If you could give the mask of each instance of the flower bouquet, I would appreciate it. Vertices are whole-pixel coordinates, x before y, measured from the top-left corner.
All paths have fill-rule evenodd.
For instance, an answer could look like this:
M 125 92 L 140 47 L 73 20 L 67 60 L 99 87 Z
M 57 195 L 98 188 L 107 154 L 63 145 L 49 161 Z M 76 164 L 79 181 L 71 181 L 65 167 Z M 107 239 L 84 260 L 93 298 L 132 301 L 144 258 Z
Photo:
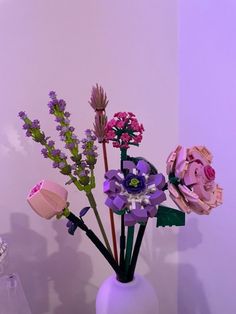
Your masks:
M 156 219 L 156 227 L 175 226 L 183 226 L 185 222 L 185 213 L 209 214 L 213 208 L 222 204 L 222 190 L 215 182 L 215 172 L 211 165 L 213 156 L 205 146 L 195 146 L 191 148 L 178 147 L 167 157 L 167 179 L 163 174 L 158 172 L 154 165 L 144 158 L 129 156 L 128 151 L 131 146 L 139 146 L 142 140 L 144 128 L 132 112 L 121 112 L 115 113 L 112 119 L 108 121 L 105 109 L 108 103 L 107 97 L 102 87 L 97 85 L 92 88 L 91 98 L 89 102 L 95 112 L 95 120 L 93 128 L 85 130 L 85 137 L 79 141 L 69 120 L 70 114 L 66 109 L 66 101 L 57 98 L 55 92 L 49 92 L 50 100 L 48 104 L 50 114 L 54 116 L 57 123 L 56 129 L 65 145 L 68 155 L 57 148 L 55 142 L 42 131 L 38 120 L 31 120 L 24 111 L 19 113 L 20 118 L 24 121 L 23 127 L 26 131 L 26 135 L 43 146 L 41 151 L 43 156 L 53 162 L 53 167 L 57 169 L 67 178 L 66 185 L 72 184 L 81 192 L 85 192 L 88 202 L 85 207 L 80 204 L 81 208 L 80 212 L 76 214 L 71 211 L 68 199 L 68 193 L 66 189 L 56 183 L 44 179 L 31 189 L 27 199 L 30 205 L 36 213 L 44 218 L 49 219 L 55 216 L 59 219 L 64 216 L 68 219 L 67 226 L 69 234 L 74 235 L 77 228 L 81 229 L 101 253 L 113 269 L 119 282 L 126 283 L 132 282 L 141 245 L 148 221 L 152 218 Z M 96 141 L 101 144 L 105 170 L 105 178 L 103 186 L 103 190 L 106 195 L 105 204 L 109 210 L 112 239 L 112 249 L 106 234 L 93 194 L 95 183 L 94 169 L 98 158 Z M 113 147 L 120 151 L 120 166 L 115 169 L 109 169 L 106 147 L 107 143 L 112 143 Z M 85 220 L 86 214 L 89 210 L 93 211 L 100 229 L 103 240 L 91 230 Z M 180 210 L 164 206 L 167 190 L 172 199 Z M 120 225 L 119 251 L 117 245 L 114 215 L 117 215 Z M 135 228 L 138 228 L 137 235 L 135 240 Z

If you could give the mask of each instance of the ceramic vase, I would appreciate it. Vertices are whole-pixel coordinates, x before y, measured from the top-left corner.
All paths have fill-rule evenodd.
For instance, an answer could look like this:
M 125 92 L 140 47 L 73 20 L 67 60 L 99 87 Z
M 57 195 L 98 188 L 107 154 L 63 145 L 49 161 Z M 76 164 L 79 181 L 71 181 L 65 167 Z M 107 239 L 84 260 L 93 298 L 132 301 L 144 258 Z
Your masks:
M 139 275 L 135 275 L 133 281 L 126 283 L 122 283 L 117 280 L 115 276 L 111 276 L 105 280 L 99 289 L 96 300 L 96 314 L 158 314 L 158 303 L 156 294 L 154 289 L 150 283 L 143 276 Z

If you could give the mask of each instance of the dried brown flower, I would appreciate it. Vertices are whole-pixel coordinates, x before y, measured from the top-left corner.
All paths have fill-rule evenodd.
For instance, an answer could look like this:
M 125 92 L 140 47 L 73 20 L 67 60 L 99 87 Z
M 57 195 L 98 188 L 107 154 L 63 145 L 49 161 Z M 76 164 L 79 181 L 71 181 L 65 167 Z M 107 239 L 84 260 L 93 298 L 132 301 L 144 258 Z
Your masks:
M 107 123 L 107 117 L 105 113 L 106 112 L 97 112 L 95 116 L 94 131 L 94 132 L 97 137 L 99 143 L 102 143 L 105 139 L 105 127 Z
M 89 103 L 95 111 L 101 111 L 105 110 L 106 106 L 107 106 L 108 102 L 106 94 L 101 86 L 98 86 L 98 84 L 95 84 L 97 85 L 92 87 L 91 97 Z

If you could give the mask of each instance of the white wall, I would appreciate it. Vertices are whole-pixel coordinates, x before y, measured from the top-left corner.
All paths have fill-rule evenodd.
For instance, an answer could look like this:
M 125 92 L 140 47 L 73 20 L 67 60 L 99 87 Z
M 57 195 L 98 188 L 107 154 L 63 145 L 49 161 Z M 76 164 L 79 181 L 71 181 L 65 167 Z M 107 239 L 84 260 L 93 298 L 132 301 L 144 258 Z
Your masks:
M 178 313 L 231 314 L 236 313 L 236 300 L 234 294 L 236 284 L 235 267 L 236 261 L 235 238 L 235 206 L 236 202 L 235 183 L 235 156 L 236 152 L 235 143 L 236 126 L 235 121 L 236 112 L 235 108 L 236 100 L 236 43 L 235 39 L 236 25 L 236 2 L 227 0 L 188 1 L 180 0 L 179 14 L 180 30 L 179 36 L 180 106 L 180 142 L 188 147 L 194 144 L 205 144 L 213 153 L 214 157 L 213 164 L 216 170 L 216 179 L 224 189 L 224 205 L 214 210 L 210 216 L 202 217 L 192 215 L 188 217 L 187 227 L 182 229 L 178 239 L 180 255 L 180 259 L 178 283 Z
M 140 149 L 132 150 L 132 154 L 143 155 L 158 166 L 160 171 L 165 171 L 165 159 L 178 142 L 177 111 L 177 0 L 112 1 L 40 0 L 0 0 L 0 80 L 1 110 L 0 139 L 1 187 L 0 206 L 1 210 L 0 233 L 9 243 L 11 254 L 11 270 L 16 271 L 20 274 L 33 314 L 50 313 L 56 314 L 75 313 L 94 313 L 94 302 L 97 290 L 101 282 L 112 272 L 99 254 L 88 242 L 80 232 L 73 238 L 66 234 L 64 222 L 44 221 L 34 214 L 26 203 L 26 196 L 31 186 L 44 177 L 64 184 L 64 178 L 51 168 L 51 163 L 40 156 L 40 146 L 25 139 L 17 113 L 24 109 L 33 118 L 39 118 L 43 129 L 55 138 L 54 124 L 46 106 L 48 99 L 47 95 L 50 90 L 56 90 L 59 96 L 67 100 L 69 110 L 72 114 L 72 122 L 81 136 L 84 129 L 92 125 L 93 113 L 87 104 L 90 94 L 91 86 L 97 82 L 103 85 L 110 100 L 108 111 L 109 115 L 117 111 L 124 110 L 134 111 L 146 129 L 144 140 Z M 149 226 L 137 270 L 146 276 L 153 282 L 160 300 L 160 313 L 176 313 L 176 231 L 168 229 L 156 230 L 154 220 Z M 72 186 L 69 190 L 72 207 L 78 209 L 87 204 L 85 199 Z M 96 192 L 100 209 L 107 229 L 109 229 L 107 210 L 103 205 L 103 196 L 99 187 Z M 111 167 L 118 168 L 118 151 L 109 150 Z M 97 166 L 98 186 L 103 182 L 102 161 Z M 90 214 L 91 224 L 97 232 L 96 222 Z

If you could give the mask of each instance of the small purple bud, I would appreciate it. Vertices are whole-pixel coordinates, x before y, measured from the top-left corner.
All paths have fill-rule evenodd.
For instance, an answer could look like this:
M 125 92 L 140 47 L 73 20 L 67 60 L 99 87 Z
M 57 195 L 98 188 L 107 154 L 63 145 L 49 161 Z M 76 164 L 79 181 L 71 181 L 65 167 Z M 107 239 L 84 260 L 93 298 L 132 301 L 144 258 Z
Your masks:
M 62 127 L 61 125 L 57 125 L 56 130 L 59 131 L 63 128 Z
M 63 159 L 67 159 L 67 157 L 62 151 L 60 154 L 60 158 Z
M 48 146 L 50 147 L 53 147 L 55 144 L 55 142 L 51 140 L 48 142 Z
M 64 111 L 66 106 L 66 102 L 62 99 L 61 98 L 58 102 L 59 109 L 60 111 Z
M 44 158 L 48 158 L 48 152 L 46 148 L 43 148 L 41 151 L 41 152 L 44 157 Z
M 61 130 L 61 132 L 65 133 L 70 129 L 68 127 L 64 126 L 63 126 Z
M 69 125 L 70 124 L 70 120 L 66 118 L 65 120 L 64 118 L 64 123 Z
M 50 91 L 49 93 L 49 97 L 53 100 L 56 100 L 56 93 L 54 91 Z
M 28 116 L 24 113 L 26 112 L 20 111 L 18 115 L 21 119 L 26 119 L 27 117 Z
M 30 129 L 30 125 L 28 123 L 24 123 L 26 124 L 23 124 L 23 129 L 27 130 Z
M 61 151 L 58 149 L 53 149 L 51 153 L 53 157 L 54 156 L 55 157 L 60 155 Z
M 72 132 L 76 129 L 72 126 L 70 126 L 69 129 L 70 132 Z
M 52 164 L 53 168 L 58 168 L 59 167 L 59 163 L 57 162 L 53 162 L 53 166 Z
M 60 162 L 59 164 L 59 168 L 62 169 L 66 166 L 65 162 Z
M 68 118 L 69 116 L 70 118 L 70 113 L 69 112 L 65 112 L 64 115 L 64 116 Z
M 63 122 L 64 118 L 63 120 L 63 117 L 56 117 L 55 120 L 57 122 Z
M 28 137 L 32 137 L 30 136 L 32 135 L 30 130 L 27 130 L 26 132 L 26 136 Z
M 53 102 L 54 101 L 50 101 L 48 104 L 48 108 L 49 107 L 51 111 L 52 109 L 54 113 L 54 106 L 55 106 Z

